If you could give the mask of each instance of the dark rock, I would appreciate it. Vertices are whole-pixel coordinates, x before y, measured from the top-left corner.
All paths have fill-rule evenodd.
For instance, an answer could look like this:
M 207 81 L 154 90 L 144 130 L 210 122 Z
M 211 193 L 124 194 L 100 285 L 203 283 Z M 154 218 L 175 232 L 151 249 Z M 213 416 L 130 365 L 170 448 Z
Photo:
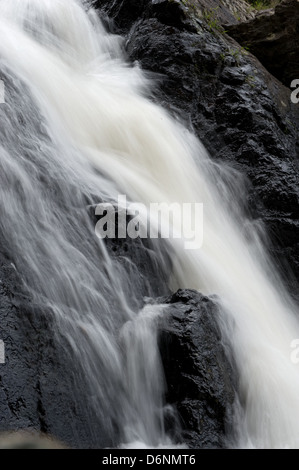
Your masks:
M 181 434 L 175 439 L 185 442 L 191 448 L 220 448 L 224 446 L 224 433 L 230 425 L 231 416 L 230 412 L 235 396 L 235 391 L 234 387 L 235 379 L 216 319 L 219 312 L 216 301 L 191 290 L 180 290 L 164 301 L 169 305 L 164 314 L 161 322 L 159 343 L 168 388 L 166 400 L 175 407 L 179 415 L 181 426 Z
M 120 31 L 127 32 L 137 19 L 156 18 L 165 24 L 178 27 L 192 30 L 200 18 L 209 18 L 223 24 L 232 24 L 251 19 L 255 17 L 255 11 L 243 0 L 145 0 L 94 0 L 93 5 L 105 14 L 114 19 L 116 28 Z M 188 13 L 188 11 L 194 13 L 192 18 Z
M 271 250 L 278 264 L 289 263 L 299 280 L 298 204 L 298 108 L 291 104 L 289 90 L 271 76 L 252 55 L 223 33 L 223 29 L 183 2 L 136 0 L 102 0 L 95 3 L 115 20 L 115 32 L 126 32 L 126 49 L 130 58 L 139 62 L 143 68 L 163 75 L 165 79 L 156 90 L 155 98 L 173 113 L 178 114 L 191 124 L 214 158 L 241 171 L 250 182 L 245 200 L 250 215 L 263 220 L 270 229 L 274 243 Z M 83 371 L 74 368 L 74 359 L 63 338 L 59 337 L 51 317 L 52 311 L 41 302 L 37 305 L 23 288 L 22 280 L 12 264 L 14 254 L 1 235 L 0 273 L 0 313 L 1 319 L 0 339 L 4 340 L 6 348 L 6 364 L 0 366 L 0 430 L 27 428 L 40 430 L 56 437 L 70 446 L 83 447 L 109 446 L 115 444 L 91 405 L 92 397 Z M 169 390 L 167 399 L 176 406 L 181 419 L 182 435 L 191 447 L 221 447 L 223 432 L 230 419 L 225 417 L 234 397 L 233 384 L 234 380 L 213 315 L 217 315 L 217 303 L 194 292 L 182 291 L 166 301 L 171 305 L 161 328 L 161 348 Z M 126 243 L 113 247 L 113 240 L 109 248 L 114 253 L 118 268 L 126 272 L 129 261 L 134 268 L 128 274 L 127 292 L 135 286 L 140 298 L 149 290 L 145 277 L 140 275 L 142 262 L 144 274 L 147 270 L 148 256 L 135 263 L 144 248 L 140 245 L 134 254 L 134 246 Z M 23 96 L 15 96 L 19 112 L 18 140 L 14 129 L 13 138 L 16 146 L 21 145 L 20 153 L 27 132 L 40 135 L 40 120 L 25 122 L 24 117 L 29 108 L 22 109 Z M 44 181 L 60 201 L 59 180 L 53 175 Z M 83 236 L 79 243 L 87 254 L 92 242 Z M 289 279 L 290 290 L 294 292 L 298 285 Z M 234 172 L 229 182 L 234 187 L 236 177 Z M 221 3 L 213 0 L 213 9 Z M 198 5 L 206 5 L 207 1 L 198 1 Z M 4 253 L 4 245 L 9 254 Z
M 96 417 L 92 407 L 84 372 L 78 367 L 74 370 L 75 357 L 64 347 L 65 343 L 64 337 L 59 340 L 54 333 L 53 313 L 43 305 L 36 305 L 25 291 L 19 276 L 13 264 L 0 253 L 0 337 L 5 346 L 5 364 L 0 364 L 0 432 L 22 430 L 39 431 L 55 437 L 70 447 L 86 448 L 111 445 L 112 441 L 103 430 L 102 424 Z
M 42 220 L 41 201 L 36 197 L 36 206 L 28 210 L 17 178 L 11 167 L 2 166 L 0 175 L 1 183 L 0 268 L 0 339 L 5 345 L 5 364 L 0 364 L 0 431 L 13 431 L 24 429 L 46 433 L 71 447 L 80 448 L 109 447 L 119 442 L 119 433 L 117 420 L 122 412 L 115 395 L 120 396 L 119 383 L 108 384 L 100 359 L 82 325 L 68 314 L 68 299 L 63 293 L 61 303 L 64 314 L 58 319 L 50 297 L 46 294 L 52 279 L 49 272 L 44 292 L 23 258 L 24 252 L 17 229 L 22 226 L 20 214 L 25 213 L 29 226 L 34 227 L 44 249 L 47 243 Z M 52 210 L 63 213 L 63 222 L 68 225 L 69 235 L 89 261 L 90 265 L 103 266 L 103 258 L 94 232 L 95 224 L 90 222 L 88 211 L 94 202 L 100 202 L 101 198 L 80 192 L 74 184 L 71 190 L 72 197 L 67 201 L 63 190 L 66 184 L 58 168 L 52 172 L 47 163 L 47 147 L 54 145 L 43 125 L 43 119 L 26 87 L 4 66 L 1 74 L 6 83 L 6 102 L 0 109 L 2 151 L 6 150 L 15 163 L 21 157 L 31 169 L 36 168 L 43 190 L 43 203 L 48 197 L 56 207 Z M 169 291 L 162 281 L 162 271 L 159 267 L 159 259 L 153 255 L 153 248 L 145 242 L 124 239 L 118 246 L 112 239 L 108 248 L 113 255 L 111 261 L 124 283 L 122 287 L 128 299 L 132 298 L 132 308 L 138 310 L 145 295 L 166 295 Z M 115 302 L 117 296 L 113 288 L 105 293 L 105 298 L 109 304 L 109 314 L 121 308 Z M 105 402 L 94 392 L 95 388 L 104 389 L 106 385 L 111 388 Z M 32 135 L 41 140 L 37 155 L 30 145 Z M 32 238 L 26 247 L 34 246 L 36 253 L 40 247 Z M 17 207 L 12 210 L 10 204 L 18 195 L 20 191 Z M 98 290 L 102 293 L 101 279 L 97 279 Z M 103 306 L 98 304 L 99 314 L 105 314 Z M 74 344 L 72 349 L 68 336 L 69 331 Z M 84 358 L 74 353 L 84 350 Z M 97 377 L 97 384 L 91 382 L 92 377 Z M 148 276 L 152 276 L 156 280 L 151 283 Z M 38 159 L 38 165 L 34 165 L 36 155 Z M 71 211 L 69 204 L 71 198 L 73 205 Z M 55 264 L 48 260 L 49 268 Z M 89 361 L 89 353 L 94 360 Z
M 142 17 L 149 0 L 97 0 L 93 2 L 95 7 L 99 9 L 114 20 L 118 31 L 123 30 L 127 30 L 138 18 Z
M 263 12 L 254 19 L 248 22 L 230 25 L 226 27 L 227 32 L 243 46 L 248 46 L 250 50 L 270 72 L 287 86 L 290 87 L 292 81 L 299 78 L 299 4 L 297 0 L 284 0 L 273 9 Z
M 171 272 L 172 264 L 171 253 L 166 252 L 170 245 L 165 246 L 165 240 L 161 239 L 139 238 L 133 239 L 127 234 L 125 238 L 118 237 L 118 218 L 119 208 L 115 206 L 115 237 L 111 238 L 105 238 L 104 241 L 108 249 L 110 255 L 123 269 L 127 274 L 130 279 L 134 279 L 134 289 L 140 294 L 136 297 L 133 296 L 132 302 L 132 309 L 140 309 L 144 304 L 144 297 L 152 297 L 166 295 L 170 293 L 168 286 L 168 273 Z M 94 226 L 101 217 L 95 215 L 96 205 L 92 205 L 87 208 Z M 129 223 L 133 216 L 126 212 L 126 223 Z M 129 303 L 131 298 L 130 289 L 128 285 L 127 296 Z
M 267 240 L 268 248 L 283 274 L 288 277 L 289 289 L 294 296 L 298 295 L 299 263 L 299 239 L 294 235 L 298 230 L 299 199 L 298 176 L 298 138 L 299 106 L 292 104 L 289 90 L 268 73 L 256 58 L 227 35 L 210 25 L 204 19 L 196 23 L 194 11 L 189 8 L 188 15 L 197 26 L 197 32 L 169 26 L 156 17 L 142 18 L 133 22 L 127 36 L 126 49 L 131 60 L 136 61 L 146 70 L 159 74 L 159 84 L 156 88 L 155 99 L 171 112 L 177 115 L 193 128 L 215 160 L 228 163 L 232 168 L 229 184 L 231 188 L 237 187 L 235 168 L 248 180 L 243 196 L 243 203 L 249 217 L 265 224 L 272 240 Z M 239 193 L 235 195 L 240 200 Z
M 241 21 L 246 21 L 255 17 L 256 12 L 245 0 L 185 0 L 185 4 L 199 17 L 203 17 L 208 20 L 217 21 L 224 25 L 237 23 Z
M 182 29 L 183 28 L 194 30 L 194 27 L 191 23 L 187 13 L 188 10 L 184 3 L 177 0 L 128 0 L 118 1 L 96 0 L 93 4 L 107 15 L 113 18 L 116 27 L 119 32 L 127 32 L 135 21 L 141 18 L 148 18 L 152 17 L 160 19 L 165 24 Z

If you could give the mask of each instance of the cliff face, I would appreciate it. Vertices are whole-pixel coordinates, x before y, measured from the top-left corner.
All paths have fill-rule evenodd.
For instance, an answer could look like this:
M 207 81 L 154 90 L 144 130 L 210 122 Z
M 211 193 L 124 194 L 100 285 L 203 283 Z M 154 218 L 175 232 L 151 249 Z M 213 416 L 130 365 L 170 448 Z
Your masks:
M 276 263 L 286 277 L 291 292 L 295 297 L 298 290 L 299 268 L 299 237 L 298 138 L 299 106 L 291 103 L 291 91 L 272 75 L 249 50 L 230 37 L 226 31 L 236 31 L 248 28 L 258 19 L 229 27 L 223 23 L 235 22 L 242 9 L 248 9 L 248 4 L 240 0 L 234 4 L 236 10 L 235 17 L 225 6 L 225 2 L 201 0 L 172 1 L 162 0 L 136 2 L 132 0 L 114 1 L 99 0 L 96 4 L 103 15 L 107 14 L 114 18 L 113 30 L 126 35 L 125 48 L 130 59 L 139 62 L 143 69 L 162 75 L 155 98 L 172 112 L 183 116 L 187 124 L 191 125 L 215 160 L 227 162 L 247 177 L 248 191 L 245 203 L 250 216 L 265 223 L 271 238 L 267 243 Z M 296 3 L 286 0 L 276 8 L 278 14 Z M 290 78 L 296 75 L 296 62 L 290 62 L 289 67 L 295 66 L 293 70 L 288 72 Z M 299 34 L 294 31 L 293 44 Z
M 125 48 L 130 60 L 137 61 L 144 70 L 156 73 L 159 79 L 153 98 L 175 115 L 180 116 L 197 134 L 216 161 L 227 163 L 243 175 L 247 183 L 247 194 L 244 201 L 244 209 L 250 218 L 265 225 L 269 236 L 265 242 L 276 265 L 283 275 L 291 294 L 298 300 L 299 262 L 299 234 L 298 137 L 299 107 L 291 103 L 291 91 L 265 68 L 244 42 L 240 44 L 227 34 L 239 30 L 258 21 L 249 17 L 253 14 L 244 1 L 228 2 L 201 0 L 173 1 L 161 0 L 136 2 L 132 0 L 110 2 L 103 0 L 96 3 L 102 13 L 114 18 L 111 30 L 125 35 Z M 214 361 L 212 386 L 216 389 L 211 391 L 211 377 L 202 377 L 199 363 L 189 378 L 187 373 L 191 338 L 186 332 L 202 327 L 204 331 L 202 338 L 209 339 L 209 349 L 215 340 L 209 329 L 205 329 L 203 317 L 200 313 L 204 307 L 199 299 L 193 294 L 193 309 L 197 312 L 199 325 L 194 326 L 187 313 L 190 309 L 182 306 L 187 301 L 180 299 L 172 311 L 174 317 L 168 317 L 168 326 L 163 329 L 161 351 L 165 367 L 168 390 L 167 400 L 176 406 L 183 425 L 182 434 L 191 447 L 222 447 L 223 430 L 230 424 L 229 416 L 224 417 L 223 408 L 230 409 L 235 381 L 226 362 Z M 236 185 L 236 198 L 240 199 L 234 174 L 229 184 Z M 202 396 L 197 377 L 202 379 L 201 385 L 207 393 Z M 289 77 L 296 74 L 290 63 Z M 193 383 L 189 390 L 185 383 Z M 177 357 L 187 357 L 186 362 Z M 278 11 L 288 5 L 280 5 Z M 216 397 L 221 397 L 221 406 Z
M 299 2 L 296 0 L 285 0 L 277 5 L 275 9 L 270 9 L 260 14 L 251 21 L 239 24 L 229 25 L 227 28 L 228 33 L 242 45 L 249 47 L 250 50 L 272 74 L 288 87 L 294 79 L 298 79 L 299 75 L 299 46 L 298 42 L 299 26 Z
M 30 275 L 15 256 L 14 245 L 10 240 L 14 234 L 5 230 L 4 225 L 10 217 L 16 218 L 13 210 L 7 211 L 7 202 L 19 188 L 13 172 L 3 168 L 1 176 L 7 192 L 0 195 L 4 210 L 0 231 L 0 338 L 5 343 L 5 364 L 0 364 L 0 432 L 20 430 L 39 431 L 54 437 L 67 446 L 81 448 L 113 447 L 121 443 L 120 417 L 123 411 L 117 397 L 121 392 L 121 387 L 113 386 L 101 401 L 102 377 L 106 378 L 100 363 L 93 364 L 101 381 L 96 390 L 89 384 L 89 371 L 84 370 L 82 359 L 75 355 L 65 335 L 66 331 L 63 326 L 58 327 L 52 307 L 45 296 L 34 295 L 34 289 L 30 292 L 24 285 L 24 278 L 30 279 Z M 128 282 L 126 292 L 128 302 L 136 312 L 144 305 L 144 297 L 152 297 L 152 303 L 169 303 L 169 308 L 160 326 L 159 344 L 165 369 L 168 388 L 167 401 L 179 412 L 176 417 L 166 409 L 165 424 L 174 441 L 184 442 L 193 447 L 220 447 L 224 445 L 225 428 L 230 422 L 229 410 L 235 398 L 235 379 L 231 365 L 226 357 L 221 335 L 213 318 L 217 311 L 217 304 L 195 292 L 181 291 L 170 297 L 163 297 L 169 293 L 161 267 L 152 254 L 158 252 L 153 242 L 128 238 L 108 240 L 107 247 L 115 267 L 124 271 Z M 40 124 L 43 120 L 32 98 L 21 81 L 6 69 L 6 102 L 4 107 L 0 107 L 0 122 L 6 123 L 0 129 L 0 139 L 10 152 L 10 162 L 20 155 L 28 163 L 32 155 L 26 146 L 32 135 L 38 140 L 41 135 L 46 146 L 51 144 L 51 137 L 44 128 L 42 133 Z M 87 242 L 88 261 L 102 267 L 103 260 L 97 250 L 94 256 L 92 235 L 86 219 L 92 218 L 92 231 L 96 223 L 95 208 L 87 195 L 73 205 L 83 210 L 84 218 L 75 219 L 64 204 L 60 189 L 67 182 L 56 173 L 45 171 L 41 162 L 47 154 L 40 145 L 38 156 L 40 176 L 45 193 L 49 190 L 56 203 L 64 206 L 63 218 L 70 221 L 75 231 L 80 233 L 79 246 Z M 115 313 L 117 292 L 105 293 L 105 299 L 111 307 L 111 319 Z M 32 225 L 37 224 L 39 213 L 32 210 Z M 83 334 L 79 340 L 90 342 L 89 335 L 79 327 Z M 171 253 L 169 253 L 169 264 L 165 269 L 171 272 Z M 113 422 L 113 430 L 107 423 L 111 414 Z M 72 326 L 76 329 L 79 325 L 69 322 L 68 329 Z M 38 230 L 41 241 L 45 243 L 42 232 Z M 79 296 L 81 287 L 79 282 L 77 289 Z M 14 439 L 10 445 L 18 446 Z M 174 354 L 178 360 L 173 363 Z
M 246 177 L 248 191 L 243 205 L 249 215 L 267 226 L 271 239 L 268 243 L 269 250 L 285 276 L 290 292 L 295 296 L 298 291 L 299 269 L 299 241 L 298 140 L 299 106 L 291 103 L 290 90 L 269 72 L 252 53 L 229 36 L 226 30 L 240 40 L 237 32 L 255 25 L 252 12 L 243 0 L 96 0 L 95 5 L 111 30 L 125 35 L 125 47 L 129 60 L 138 61 L 144 70 L 159 74 L 159 83 L 155 90 L 153 98 L 192 127 L 216 161 L 226 162 Z M 0 286 L 1 339 L 5 340 L 7 364 L 1 366 L 0 383 L 0 430 L 23 428 L 37 429 L 55 436 L 75 447 L 112 446 L 117 442 L 117 428 L 113 439 L 106 435 L 105 426 L 93 416 L 83 372 L 74 372 L 71 356 L 57 344 L 44 306 L 34 304 L 28 293 L 24 292 L 20 278 L 11 262 L 11 254 L 0 251 L 0 276 L 3 281 Z M 192 291 L 179 291 L 175 296 L 159 299 L 169 304 L 169 309 L 161 326 L 160 349 L 165 369 L 168 388 L 167 401 L 177 408 L 181 422 L 181 435 L 174 435 L 174 439 L 180 440 L 182 436 L 191 447 L 223 447 L 223 434 L 230 417 L 226 414 L 233 402 L 236 379 L 228 362 L 219 332 L 212 318 L 217 309 L 214 301 Z M 138 286 L 140 301 L 144 295 L 160 296 L 158 274 L 149 264 L 145 246 L 132 243 L 124 247 L 116 242 L 112 248 L 116 258 L 125 254 L 132 262 L 130 281 Z M 169 433 L 173 430 L 172 418 L 165 416 Z
M 54 336 L 52 314 L 43 304 L 36 304 L 24 289 L 18 271 L 1 251 L 0 254 L 0 316 L 1 320 L 0 335 L 5 345 L 5 364 L 0 364 L 0 432 L 23 430 L 31 432 L 35 430 L 55 437 L 70 446 L 88 448 L 113 444 L 99 421 L 95 417 L 91 404 L 91 400 L 84 372 L 74 365 L 72 354 L 64 348 L 65 341 L 62 337 L 60 343 Z M 9 439 L 2 444 L 18 448 L 22 442 L 22 436 Z M 49 442 L 49 446 L 52 447 L 56 444 Z

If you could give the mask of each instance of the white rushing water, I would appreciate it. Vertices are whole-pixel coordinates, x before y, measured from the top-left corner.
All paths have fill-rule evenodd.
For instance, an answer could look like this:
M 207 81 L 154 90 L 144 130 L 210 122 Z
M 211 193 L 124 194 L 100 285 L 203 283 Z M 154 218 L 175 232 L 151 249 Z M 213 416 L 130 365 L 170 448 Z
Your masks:
M 6 119 L 6 138 L 10 145 L 1 147 L 0 201 L 6 215 L 5 233 L 11 233 L 20 270 L 28 273 L 31 287 L 54 311 L 59 327 L 65 329 L 69 340 L 78 353 L 96 396 L 96 404 L 107 402 L 102 412 L 108 427 L 117 419 L 123 442 L 143 441 L 148 445 L 170 445 L 163 429 L 163 375 L 157 347 L 155 320 L 162 308 L 146 306 L 137 316 L 122 282 L 126 274 L 111 261 L 102 241 L 88 241 L 90 227 L 78 208 L 83 200 L 82 194 L 100 194 L 104 200 L 117 200 L 118 191 L 130 200 L 149 205 L 154 202 L 177 203 L 204 203 L 204 242 L 199 250 L 185 250 L 182 239 L 169 240 L 169 250 L 173 250 L 174 267 L 170 288 L 184 287 L 219 296 L 222 316 L 219 320 L 223 334 L 231 343 L 240 379 L 240 407 L 236 407 L 234 447 L 278 448 L 299 446 L 299 367 L 290 360 L 292 339 L 299 338 L 299 328 L 295 309 L 268 259 L 254 225 L 245 220 L 234 199 L 233 183 L 219 186 L 220 173 L 226 171 L 211 161 L 200 142 L 162 109 L 147 99 L 149 84 L 139 69 L 127 66 L 122 57 L 120 38 L 107 34 L 93 9 L 86 12 L 82 5 L 74 0 L 0 0 L 0 55 L 3 65 L 27 87 L 34 100 L 37 111 L 23 98 L 29 130 L 33 112 L 42 116 L 41 132 L 50 135 L 50 141 L 29 132 L 22 140 L 13 131 L 15 115 L 12 109 Z M 45 176 L 57 181 L 57 188 L 45 188 Z M 88 253 L 102 253 L 98 264 L 89 260 Z M 66 211 L 73 212 L 71 221 L 64 221 Z M 115 297 L 113 306 L 107 303 L 109 295 Z M 111 402 L 116 410 L 112 417 Z M 43 181 L 38 175 L 43 168 Z M 22 156 L 20 149 L 28 149 Z

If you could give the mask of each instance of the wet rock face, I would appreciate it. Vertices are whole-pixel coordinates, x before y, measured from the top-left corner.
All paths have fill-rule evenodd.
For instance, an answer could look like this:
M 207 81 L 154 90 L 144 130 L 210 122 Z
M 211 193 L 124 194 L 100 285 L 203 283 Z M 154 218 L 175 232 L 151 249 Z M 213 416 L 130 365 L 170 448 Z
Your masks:
M 243 0 L 221 0 L 217 2 L 224 6 L 224 10 L 231 12 L 234 17 L 234 21 L 231 22 L 229 19 L 224 18 L 221 23 L 225 24 L 230 23 L 230 24 L 246 21 L 254 18 L 257 12 L 250 6 L 248 6 L 248 2 Z M 202 3 L 202 0 L 198 3 Z
M 75 361 L 71 353 L 64 346 L 65 340 L 54 335 L 54 324 L 52 314 L 44 305 L 34 304 L 31 298 L 24 290 L 16 269 L 3 253 L 0 253 L 0 337 L 5 346 L 5 364 L 0 364 L 0 432 L 14 431 L 19 429 L 40 431 L 48 435 L 52 435 L 68 446 L 88 448 L 99 446 L 111 446 L 112 442 L 102 428 L 102 424 L 96 417 L 92 408 L 84 373 L 78 367 L 74 367 Z
M 131 295 L 132 284 L 129 284 L 125 290 L 127 299 L 133 310 L 137 310 L 143 307 L 144 303 L 144 297 L 152 297 L 166 295 L 170 293 L 168 286 L 168 274 L 172 269 L 172 253 L 168 253 L 169 247 L 163 239 L 138 238 L 132 239 L 127 233 L 125 238 L 118 238 L 119 208 L 115 205 L 115 211 L 116 215 L 115 222 L 115 238 L 105 238 L 104 242 L 112 259 L 115 260 L 119 267 L 129 279 L 133 281 L 135 292 L 139 294 L 135 296 Z M 97 205 L 91 205 L 87 209 L 94 227 L 102 217 L 95 215 Z M 132 216 L 126 212 L 125 216 L 127 225 L 132 220 Z
M 178 115 L 191 125 L 214 159 L 221 162 L 228 162 L 233 169 L 239 170 L 247 180 L 247 192 L 243 201 L 251 217 L 266 224 L 271 240 L 266 242 L 277 264 L 288 278 L 289 289 L 294 297 L 298 291 L 299 267 L 299 238 L 298 139 L 299 105 L 292 104 L 289 90 L 268 73 L 255 57 L 226 34 L 218 20 L 198 16 L 198 11 L 186 6 L 184 1 L 171 25 L 156 11 L 151 10 L 148 1 L 142 14 L 127 24 L 126 49 L 131 61 L 137 61 L 144 69 L 160 74 L 155 99 L 173 113 Z M 106 1 L 98 2 L 106 12 L 112 12 Z M 127 10 L 130 10 L 131 0 L 126 0 Z M 116 29 L 121 20 L 117 16 Z M 233 173 L 231 186 L 235 185 Z M 198 1 L 197 5 L 203 5 L 203 1 Z
M 94 1 L 94 6 L 101 9 L 105 13 L 115 22 L 116 26 L 119 30 L 125 30 L 131 27 L 131 26 L 138 18 L 142 16 L 146 5 L 148 4 L 148 0 L 111 0 L 113 1 L 105 0 Z
M 290 103 L 290 92 L 269 74 L 254 57 L 225 34 L 219 23 L 200 15 L 184 2 L 160 0 L 103 0 L 96 2 L 114 21 L 114 31 L 126 33 L 126 49 L 131 60 L 137 60 L 143 68 L 163 75 L 164 80 L 159 82 L 154 98 L 171 112 L 179 115 L 192 126 L 214 158 L 239 170 L 248 178 L 248 193 L 246 203 L 250 214 L 266 223 L 275 243 L 271 249 L 278 263 L 288 262 L 299 279 L 299 254 L 298 151 L 297 140 L 298 108 Z M 78 447 L 101 447 L 115 445 L 107 437 L 104 423 L 100 423 L 89 406 L 84 374 L 74 374 L 74 362 L 63 346 L 65 340 L 55 337 L 51 314 L 43 305 L 35 305 L 29 295 L 23 291 L 20 277 L 11 263 L 11 254 L 0 253 L 0 339 L 5 340 L 7 364 L 0 365 L 0 430 L 27 428 L 41 430 L 56 437 L 68 445 Z M 171 297 L 162 300 L 170 305 L 161 324 L 160 347 L 165 369 L 168 388 L 167 400 L 176 407 L 180 417 L 181 434 L 175 438 L 184 440 L 192 447 L 223 447 L 223 433 L 230 420 L 226 413 L 234 400 L 234 379 L 214 317 L 217 313 L 217 303 L 193 291 L 180 291 Z M 122 245 L 111 243 L 108 248 L 117 260 L 126 257 L 134 261 L 134 268 L 130 274 L 130 281 L 135 280 L 141 297 L 146 291 L 154 295 L 155 288 L 150 277 L 154 267 L 147 268 L 148 258 L 143 245 L 133 246 L 124 241 Z M 296 281 L 289 277 L 289 289 L 295 293 Z M 209 0 L 198 0 L 197 4 L 205 7 Z M 213 0 L 211 8 L 217 8 L 220 2 Z M 171 419 L 167 425 L 172 430 Z
M 250 22 L 226 26 L 227 32 L 243 46 L 248 46 L 250 50 L 272 74 L 288 87 L 290 87 L 292 81 L 299 78 L 299 2 L 296 0 L 284 0 L 275 7 L 275 9 L 269 10 L 259 15 Z
M 102 0 L 95 0 L 94 5 L 105 13 L 115 21 L 116 27 L 124 31 L 128 31 L 136 19 L 156 17 L 167 24 L 171 23 L 178 26 L 181 23 L 188 23 L 189 12 L 191 12 L 200 18 L 203 17 L 215 19 L 222 24 L 232 24 L 251 19 L 255 17 L 255 12 L 246 1 L 242 0 L 145 0 L 122 0 L 118 1 Z
M 119 417 L 123 411 L 110 392 L 103 401 L 99 393 L 95 393 L 95 388 L 102 390 L 108 381 L 102 371 L 99 356 L 92 354 L 91 366 L 96 372 L 87 368 L 91 341 L 86 329 L 73 318 L 66 315 L 57 316 L 52 301 L 38 287 L 33 286 L 32 273 L 26 263 L 22 263 L 18 254 L 18 242 L 14 245 L 14 226 L 9 225 L 9 216 L 19 219 L 7 203 L 13 199 L 8 191 L 1 200 L 0 249 L 0 340 L 4 342 L 6 363 L 2 364 L 2 352 L 0 348 L 0 431 L 35 430 L 51 435 L 67 446 L 78 448 L 110 447 L 119 443 Z M 136 313 L 143 304 L 143 296 L 167 295 L 169 291 L 163 279 L 158 253 L 149 242 L 137 239 L 136 243 L 127 237 L 117 244 L 115 240 L 109 240 L 107 247 L 116 271 L 124 281 L 124 293 Z M 44 139 L 50 146 L 52 138 L 40 127 L 43 119 L 26 87 L 7 70 L 2 70 L 6 83 L 6 104 L 0 108 L 1 138 L 3 148 L 10 152 L 12 161 L 19 154 L 30 163 L 33 154 L 28 144 L 29 136 Z M 45 152 L 41 145 L 39 155 L 39 168 L 45 195 L 48 189 L 57 203 L 63 205 L 63 217 L 65 221 L 69 217 L 80 234 L 79 243 L 81 250 L 86 240 L 86 256 L 90 263 L 95 262 L 102 270 L 104 263 L 99 250 L 94 248 L 99 246 L 94 233 L 96 218 L 91 225 L 88 217 L 95 214 L 94 202 L 100 202 L 101 198 L 92 194 L 83 194 L 78 206 L 83 217 L 76 215 L 65 205 L 60 190 L 66 182 L 47 170 L 43 174 L 43 161 L 47 161 Z M 5 184 L 5 175 L 12 176 L 8 187 L 17 192 L 18 182 L 12 178 L 14 173 L 3 167 L 1 171 L 1 184 Z M 109 313 L 113 316 L 117 294 L 112 288 L 110 294 L 104 293 L 110 308 Z M 38 213 L 32 210 L 33 224 L 43 243 L 47 243 L 40 228 Z M 99 381 L 96 386 L 92 380 L 94 374 Z M 120 390 L 114 385 L 115 393 L 119 396 Z M 83 286 L 78 283 L 78 295 Z M 99 283 L 99 290 L 105 288 Z M 28 290 L 24 285 L 27 279 Z M 67 296 L 62 300 L 68 302 Z M 28 115 L 28 119 L 20 118 Z
M 180 290 L 165 300 L 169 307 L 164 313 L 160 328 L 160 348 L 168 389 L 166 401 L 174 406 L 179 416 L 181 431 L 176 437 L 179 443 L 183 441 L 191 448 L 220 448 L 224 446 L 224 434 L 230 424 L 231 419 L 230 410 L 235 397 L 234 383 L 235 379 L 231 365 L 228 360 L 216 319 L 219 313 L 216 302 L 192 290 Z
M 113 30 L 121 33 L 126 34 L 134 23 L 142 18 L 159 18 L 165 24 L 181 28 L 188 28 L 194 29 L 194 26 L 192 26 L 188 15 L 188 2 L 176 0 L 171 1 L 167 0 L 127 0 L 110 2 L 109 0 L 97 0 L 94 4 L 103 14 L 104 19 L 106 15 L 113 20 L 114 24 Z M 197 10 L 197 4 L 195 7 L 191 6 Z

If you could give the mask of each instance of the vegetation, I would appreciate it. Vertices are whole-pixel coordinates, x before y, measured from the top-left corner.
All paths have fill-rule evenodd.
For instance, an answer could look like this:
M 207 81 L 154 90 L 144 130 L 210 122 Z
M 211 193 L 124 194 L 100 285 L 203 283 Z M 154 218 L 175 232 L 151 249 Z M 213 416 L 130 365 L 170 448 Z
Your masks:
M 238 48 L 234 48 L 236 49 L 230 48 L 228 49 L 222 53 L 220 55 L 221 60 L 224 62 L 226 61 L 226 58 L 233 58 L 237 66 L 239 66 L 241 61 L 242 56 L 247 55 L 248 53 L 248 47 L 244 48 L 245 47 L 240 47 Z
M 225 32 L 223 27 L 220 22 L 217 15 L 217 10 L 220 8 L 218 7 L 208 10 L 205 10 L 203 14 L 203 18 L 204 18 L 208 25 L 210 30 L 213 31 Z
M 254 9 L 258 10 L 262 10 L 275 7 L 279 2 L 280 4 L 280 0 L 247 0 L 247 2 L 251 4 Z

